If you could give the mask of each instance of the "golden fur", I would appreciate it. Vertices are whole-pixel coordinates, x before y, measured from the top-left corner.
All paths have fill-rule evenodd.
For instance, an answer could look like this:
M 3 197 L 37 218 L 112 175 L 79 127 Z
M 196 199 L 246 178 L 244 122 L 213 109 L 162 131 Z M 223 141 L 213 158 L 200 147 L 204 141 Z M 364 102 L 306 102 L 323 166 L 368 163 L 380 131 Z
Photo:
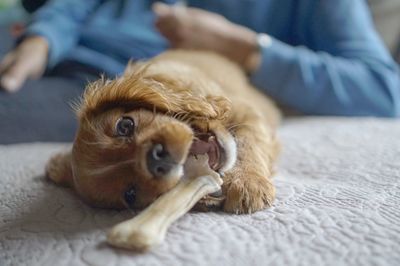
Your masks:
M 168 51 L 148 61 L 129 65 L 123 75 L 113 80 L 103 79 L 89 85 L 77 112 L 80 123 L 72 152 L 57 155 L 48 163 L 47 172 L 50 178 L 56 182 L 74 187 L 81 197 L 91 204 L 97 206 L 117 208 L 127 207 L 122 196 L 127 187 L 134 185 L 138 190 L 134 208 L 144 208 L 160 195 L 176 185 L 182 174 L 180 166 L 184 164 L 197 133 L 213 132 L 222 148 L 226 150 L 225 160 L 219 171 L 224 174 L 222 192 L 226 199 L 221 202 L 224 211 L 236 213 L 251 213 L 271 205 L 275 195 L 275 190 L 271 180 L 274 165 L 279 149 L 275 133 L 280 117 L 278 110 L 270 100 L 250 85 L 244 73 L 238 66 L 226 59 L 213 53 L 188 51 Z M 163 143 L 177 165 L 167 178 L 156 179 L 146 168 L 146 154 L 154 143 Z M 115 123 L 122 116 L 128 116 L 135 121 L 135 131 L 133 136 L 129 138 L 115 137 Z

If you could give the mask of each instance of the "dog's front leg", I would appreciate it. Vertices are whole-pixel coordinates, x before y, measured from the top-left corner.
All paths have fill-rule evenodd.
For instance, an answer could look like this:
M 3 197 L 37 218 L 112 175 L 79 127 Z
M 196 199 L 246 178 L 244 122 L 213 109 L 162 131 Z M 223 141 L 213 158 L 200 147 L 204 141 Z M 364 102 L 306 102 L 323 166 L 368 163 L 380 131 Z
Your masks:
M 245 213 L 252 213 L 272 205 L 275 197 L 275 189 L 272 183 L 271 178 L 273 172 L 273 168 L 279 149 L 279 144 L 275 136 L 273 128 L 268 127 L 263 119 L 259 118 L 251 118 L 247 117 L 244 124 L 238 123 L 238 127 L 234 131 L 235 138 L 237 145 L 238 153 L 237 161 L 234 167 L 225 174 L 224 181 L 222 189 L 226 199 L 223 207 L 224 211 L 238 214 Z

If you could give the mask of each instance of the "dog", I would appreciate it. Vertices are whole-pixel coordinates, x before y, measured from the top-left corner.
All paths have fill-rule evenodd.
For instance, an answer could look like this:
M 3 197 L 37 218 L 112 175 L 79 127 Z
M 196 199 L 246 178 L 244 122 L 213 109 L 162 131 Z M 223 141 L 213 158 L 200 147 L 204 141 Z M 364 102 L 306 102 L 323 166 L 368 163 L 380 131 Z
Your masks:
M 73 188 L 82 198 L 92 206 L 109 208 L 129 208 L 138 209 L 146 207 L 162 194 L 174 187 L 182 177 L 185 161 L 189 155 L 207 154 L 209 167 L 223 176 L 223 183 L 220 195 L 216 195 L 217 200 L 212 203 L 226 212 L 239 214 L 252 213 L 270 206 L 275 199 L 275 189 L 271 179 L 280 147 L 276 135 L 276 130 L 280 120 L 280 112 L 272 101 L 252 86 L 243 70 L 236 64 L 225 58 L 212 52 L 198 51 L 170 50 L 149 60 L 135 63 L 130 63 L 122 75 L 113 80 L 101 79 L 88 85 L 77 109 L 79 126 L 72 150 L 55 155 L 47 165 L 47 176 L 56 183 Z

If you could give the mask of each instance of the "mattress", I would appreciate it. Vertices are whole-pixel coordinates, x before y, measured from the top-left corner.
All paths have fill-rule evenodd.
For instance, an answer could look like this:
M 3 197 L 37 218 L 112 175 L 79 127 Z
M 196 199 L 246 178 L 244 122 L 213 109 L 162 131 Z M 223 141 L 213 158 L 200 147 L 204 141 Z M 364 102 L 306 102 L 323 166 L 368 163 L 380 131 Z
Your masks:
M 188 213 L 171 226 L 164 243 L 148 252 L 140 253 L 112 248 L 105 243 L 105 235 L 111 226 L 136 214 L 129 211 L 117 211 L 92 208 L 86 205 L 69 189 L 57 186 L 46 180 L 43 174 L 44 165 L 50 156 L 58 151 L 66 148 L 69 144 L 51 143 L 38 143 L 0 146 L 0 265 L 172 265 L 176 266 L 183 265 L 400 265 L 400 124 L 398 120 L 366 118 L 339 118 L 299 117 L 284 120 L 279 133 L 283 148 L 274 179 L 277 189 L 277 198 L 272 208 L 249 215 L 234 215 L 216 212 L 212 213 Z

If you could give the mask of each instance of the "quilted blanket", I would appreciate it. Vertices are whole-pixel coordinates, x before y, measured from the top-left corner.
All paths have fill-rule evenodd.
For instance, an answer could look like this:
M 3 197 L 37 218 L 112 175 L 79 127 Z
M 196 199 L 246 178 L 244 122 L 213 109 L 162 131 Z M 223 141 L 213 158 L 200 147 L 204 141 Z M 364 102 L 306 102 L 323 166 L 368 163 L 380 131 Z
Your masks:
M 366 118 L 325 118 L 299 117 L 285 120 L 279 132 L 283 148 L 275 181 L 277 188 L 277 199 L 272 208 L 249 215 L 233 215 L 221 213 L 189 213 L 177 221 L 169 230 L 164 243 L 147 253 L 137 253 L 112 248 L 105 243 L 105 234 L 111 226 L 134 215 L 128 211 L 115 211 L 91 208 L 83 203 L 68 189 L 56 186 L 43 177 L 44 164 L 52 154 L 66 147 L 66 144 L 45 144 L 41 143 L 0 146 L 0 265 L 109 265 L 263 265 L 400 265 L 400 121 Z

